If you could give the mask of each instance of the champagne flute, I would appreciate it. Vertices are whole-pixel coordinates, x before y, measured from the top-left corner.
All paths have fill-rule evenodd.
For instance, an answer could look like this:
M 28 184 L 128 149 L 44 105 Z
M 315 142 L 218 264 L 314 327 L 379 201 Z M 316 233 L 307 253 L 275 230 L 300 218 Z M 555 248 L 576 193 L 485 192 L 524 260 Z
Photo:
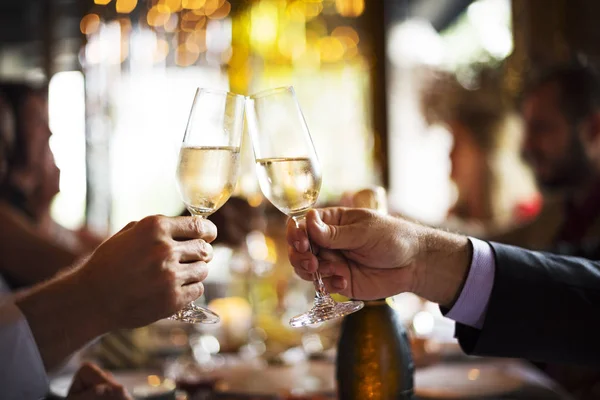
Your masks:
M 229 198 L 234 190 L 239 175 L 240 142 L 243 130 L 244 97 L 229 92 L 199 88 L 196 92 L 179 155 L 176 178 L 180 195 L 190 213 L 197 218 L 206 218 L 220 208 Z M 191 303 L 170 318 L 172 319 L 192 323 L 201 323 L 210 324 L 219 322 L 219 316 L 210 310 Z
M 253 145 L 259 184 L 263 193 L 275 207 L 293 219 L 297 226 L 306 229 L 305 216 L 315 203 L 319 195 L 321 184 L 321 172 L 319 162 L 306 123 L 292 87 L 282 87 L 258 93 L 247 98 L 247 118 L 249 131 Z M 361 301 L 351 301 L 338 303 L 333 300 L 325 288 L 320 274 L 316 272 L 313 276 L 316 293 L 313 306 L 309 311 L 294 317 L 290 321 L 290 326 L 297 327 L 315 324 L 344 316 L 359 310 L 364 306 Z

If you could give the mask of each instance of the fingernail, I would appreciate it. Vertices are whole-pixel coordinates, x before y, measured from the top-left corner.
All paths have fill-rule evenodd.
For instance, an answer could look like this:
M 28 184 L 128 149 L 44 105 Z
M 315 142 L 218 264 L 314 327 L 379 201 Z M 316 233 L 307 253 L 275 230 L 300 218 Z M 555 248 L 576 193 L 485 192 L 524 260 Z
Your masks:
M 307 260 L 305 260 L 301 262 L 301 265 L 303 269 L 308 270 L 309 268 L 309 261 Z
M 300 247 L 300 243 L 299 241 L 295 241 L 293 244 L 295 249 L 297 250 L 295 251 L 301 252 Z

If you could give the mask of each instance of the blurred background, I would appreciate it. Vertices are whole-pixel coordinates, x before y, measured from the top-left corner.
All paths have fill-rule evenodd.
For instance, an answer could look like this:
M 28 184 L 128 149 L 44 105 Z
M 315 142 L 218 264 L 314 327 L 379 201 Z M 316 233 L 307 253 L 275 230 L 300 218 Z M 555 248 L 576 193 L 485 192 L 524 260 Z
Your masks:
M 550 8 L 545 0 L 3 0 L 0 4 L 0 79 L 48 86 L 49 121 L 52 132 L 50 146 L 60 172 L 60 191 L 51 204 L 51 217 L 66 229 L 77 230 L 83 228 L 102 238 L 117 231 L 128 222 L 152 214 L 178 215 L 184 208 L 174 182 L 176 161 L 196 87 L 225 89 L 246 95 L 277 86 L 294 85 L 322 165 L 323 181 L 319 204 L 338 204 L 343 195 L 375 184 L 387 188 L 390 211 L 429 223 L 481 236 L 534 219 L 543 204 L 532 174 L 520 157 L 523 125 L 515 107 L 525 78 L 536 68 L 567 60 L 581 52 L 594 62 L 600 55 L 595 17 L 600 11 L 599 2 L 580 0 L 554 0 Z M 282 238 L 284 218 L 266 204 L 257 185 L 250 142 L 245 134 L 242 173 L 234 194 L 260 213 L 266 222 L 266 230 L 249 234 L 240 243 L 218 245 L 205 300 L 224 318 L 219 332 L 202 332 L 200 339 L 188 339 L 182 327 L 165 335 L 168 346 L 200 344 L 199 358 L 224 350 L 240 350 L 262 354 L 269 351 L 281 360 L 293 360 L 295 347 L 306 353 L 320 353 L 335 346 L 336 327 L 292 331 L 286 326 L 289 316 L 305 309 L 311 301 L 311 285 L 293 278 Z M 394 306 L 415 335 L 451 342 L 453 325 L 442 318 L 437 307 L 408 294 L 397 298 Z M 465 145 L 465 130 L 480 132 L 482 157 Z M 472 187 L 482 188 L 485 207 L 473 208 L 471 200 L 481 193 Z M 493 143 L 486 142 L 485 136 L 498 137 Z M 149 340 L 147 330 L 138 336 Z
M 3 79 L 24 79 L 49 83 L 49 103 L 53 153 L 61 170 L 60 193 L 53 204 L 52 215 L 63 225 L 74 228 L 86 223 L 100 232 L 113 232 L 129 221 L 153 213 L 175 213 L 182 207 L 173 180 L 175 160 L 196 86 L 207 86 L 247 94 L 273 87 L 294 84 L 321 159 L 324 179 L 321 202 L 334 201 L 342 192 L 380 183 L 389 188 L 392 208 L 428 222 L 441 222 L 455 199 L 448 180 L 451 139 L 441 120 L 428 123 L 421 106 L 423 88 L 435 74 L 445 73 L 467 91 L 480 88 L 478 72 L 485 67 L 497 69 L 502 77 L 498 89 L 511 95 L 526 67 L 523 58 L 533 44 L 524 38 L 535 22 L 522 15 L 535 9 L 535 1 L 516 10 L 509 0 L 409 0 L 387 1 L 341 0 L 271 1 L 178 0 L 6 1 L 0 5 L 1 24 L 0 75 Z M 246 168 L 237 188 L 240 195 L 250 198 L 258 193 L 252 168 Z M 520 27 L 514 33 L 515 17 Z M 552 38 L 552 43 L 566 39 Z

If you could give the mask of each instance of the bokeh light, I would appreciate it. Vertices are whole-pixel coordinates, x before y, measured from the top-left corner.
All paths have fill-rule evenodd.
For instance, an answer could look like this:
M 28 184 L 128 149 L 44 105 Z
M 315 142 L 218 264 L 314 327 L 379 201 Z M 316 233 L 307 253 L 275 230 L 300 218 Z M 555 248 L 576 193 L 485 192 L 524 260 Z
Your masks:
M 116 11 L 119 13 L 126 14 L 130 13 L 134 10 L 137 5 L 138 1 L 136 0 L 117 0 L 116 3 Z
M 100 25 L 100 20 L 99 15 L 91 13 L 93 14 L 88 14 L 83 17 L 80 23 L 80 29 L 83 34 L 89 35 L 96 32 Z

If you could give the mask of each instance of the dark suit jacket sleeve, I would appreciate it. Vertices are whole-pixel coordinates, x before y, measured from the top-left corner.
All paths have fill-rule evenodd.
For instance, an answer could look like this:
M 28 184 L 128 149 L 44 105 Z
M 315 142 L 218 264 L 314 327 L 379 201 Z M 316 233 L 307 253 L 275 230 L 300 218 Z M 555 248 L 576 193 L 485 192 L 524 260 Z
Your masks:
M 466 353 L 476 355 L 525 358 L 535 361 L 586 364 L 600 364 L 600 263 L 581 258 L 530 251 L 511 246 L 490 243 L 494 251 L 496 264 L 494 284 L 490 298 L 483 327 L 479 330 L 457 323 L 456 334 L 461 346 Z

